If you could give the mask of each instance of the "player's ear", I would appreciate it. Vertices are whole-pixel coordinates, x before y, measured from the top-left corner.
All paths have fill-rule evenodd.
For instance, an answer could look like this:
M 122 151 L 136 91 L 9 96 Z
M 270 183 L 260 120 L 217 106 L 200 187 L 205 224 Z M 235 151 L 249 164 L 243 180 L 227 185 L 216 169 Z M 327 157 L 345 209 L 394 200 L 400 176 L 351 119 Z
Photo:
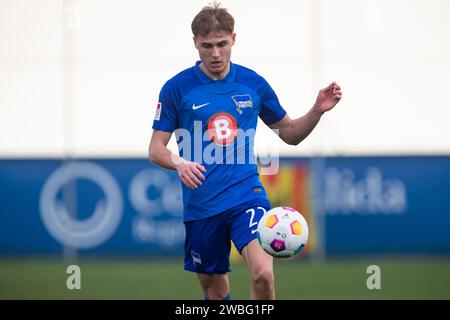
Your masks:
M 197 40 L 195 36 L 193 36 L 194 45 L 197 49 Z
M 236 34 L 234 31 L 231 36 L 232 38 L 232 45 L 236 44 L 235 43 L 236 38 Z

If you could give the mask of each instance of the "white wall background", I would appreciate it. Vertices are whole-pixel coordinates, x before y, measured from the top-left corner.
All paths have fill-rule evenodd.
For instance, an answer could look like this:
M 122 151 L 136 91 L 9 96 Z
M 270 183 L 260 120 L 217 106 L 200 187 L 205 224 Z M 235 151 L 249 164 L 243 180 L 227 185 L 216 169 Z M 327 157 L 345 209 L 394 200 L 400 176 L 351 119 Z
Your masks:
M 279 146 L 281 153 L 287 155 L 414 154 L 450 154 L 450 42 L 450 0 L 282 0 L 222 0 L 236 20 L 237 41 L 232 60 L 255 70 L 269 81 L 291 117 L 302 116 L 312 105 L 319 89 L 335 79 L 343 88 L 344 96 L 337 108 L 325 116 L 311 136 L 298 147 L 287 146 L 261 124 L 257 140 Z M 165 81 L 183 69 L 192 66 L 197 58 L 190 29 L 192 18 L 208 1 L 188 0 L 157 1 L 143 0 L 0 0 L 0 157 L 119 156 L 146 157 L 152 122 L 160 88 Z

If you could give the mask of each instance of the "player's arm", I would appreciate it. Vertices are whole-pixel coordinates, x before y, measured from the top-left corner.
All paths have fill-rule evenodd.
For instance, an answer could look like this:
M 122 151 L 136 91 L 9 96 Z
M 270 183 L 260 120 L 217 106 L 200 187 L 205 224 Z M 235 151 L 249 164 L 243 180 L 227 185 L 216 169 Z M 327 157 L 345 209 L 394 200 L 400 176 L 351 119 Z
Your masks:
M 297 145 L 307 137 L 311 133 L 318 123 L 323 114 L 333 108 L 339 101 L 342 97 L 341 87 L 334 82 L 327 87 L 319 91 L 315 105 L 303 116 L 296 119 L 291 119 L 288 115 L 284 116 L 281 120 L 269 126 L 273 129 L 279 130 L 279 137 L 285 142 L 291 145 Z
M 197 163 L 188 161 L 171 152 L 167 147 L 167 146 L 172 134 L 164 131 L 154 130 L 151 139 L 149 146 L 149 160 L 154 163 L 164 168 L 177 171 L 181 181 L 190 189 L 195 189 L 202 184 L 201 180 L 205 180 L 205 178 L 201 172 L 201 171 L 206 172 L 206 169 L 201 165 Z

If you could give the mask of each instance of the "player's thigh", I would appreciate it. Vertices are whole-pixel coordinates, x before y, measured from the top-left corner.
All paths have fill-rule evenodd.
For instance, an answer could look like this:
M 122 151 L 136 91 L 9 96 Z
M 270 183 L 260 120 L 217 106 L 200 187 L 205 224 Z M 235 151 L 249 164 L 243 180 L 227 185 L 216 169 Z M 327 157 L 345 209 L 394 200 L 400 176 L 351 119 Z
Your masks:
M 262 277 L 267 278 L 273 278 L 273 257 L 266 253 L 259 244 L 257 239 L 253 240 L 244 247 L 242 251 L 242 255 L 248 266 L 252 279 L 257 279 Z

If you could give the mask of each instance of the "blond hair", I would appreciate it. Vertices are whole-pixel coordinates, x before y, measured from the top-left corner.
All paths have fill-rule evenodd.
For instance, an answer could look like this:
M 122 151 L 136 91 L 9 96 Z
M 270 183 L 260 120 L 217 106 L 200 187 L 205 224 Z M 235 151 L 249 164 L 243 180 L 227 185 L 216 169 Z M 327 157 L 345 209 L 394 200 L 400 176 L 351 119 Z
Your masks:
M 209 5 L 204 7 L 194 18 L 192 22 L 191 27 L 194 36 L 205 36 L 211 32 L 225 32 L 228 34 L 232 34 L 234 31 L 234 18 L 228 13 L 227 9 L 223 8 L 221 4 L 215 1 L 215 2 Z

